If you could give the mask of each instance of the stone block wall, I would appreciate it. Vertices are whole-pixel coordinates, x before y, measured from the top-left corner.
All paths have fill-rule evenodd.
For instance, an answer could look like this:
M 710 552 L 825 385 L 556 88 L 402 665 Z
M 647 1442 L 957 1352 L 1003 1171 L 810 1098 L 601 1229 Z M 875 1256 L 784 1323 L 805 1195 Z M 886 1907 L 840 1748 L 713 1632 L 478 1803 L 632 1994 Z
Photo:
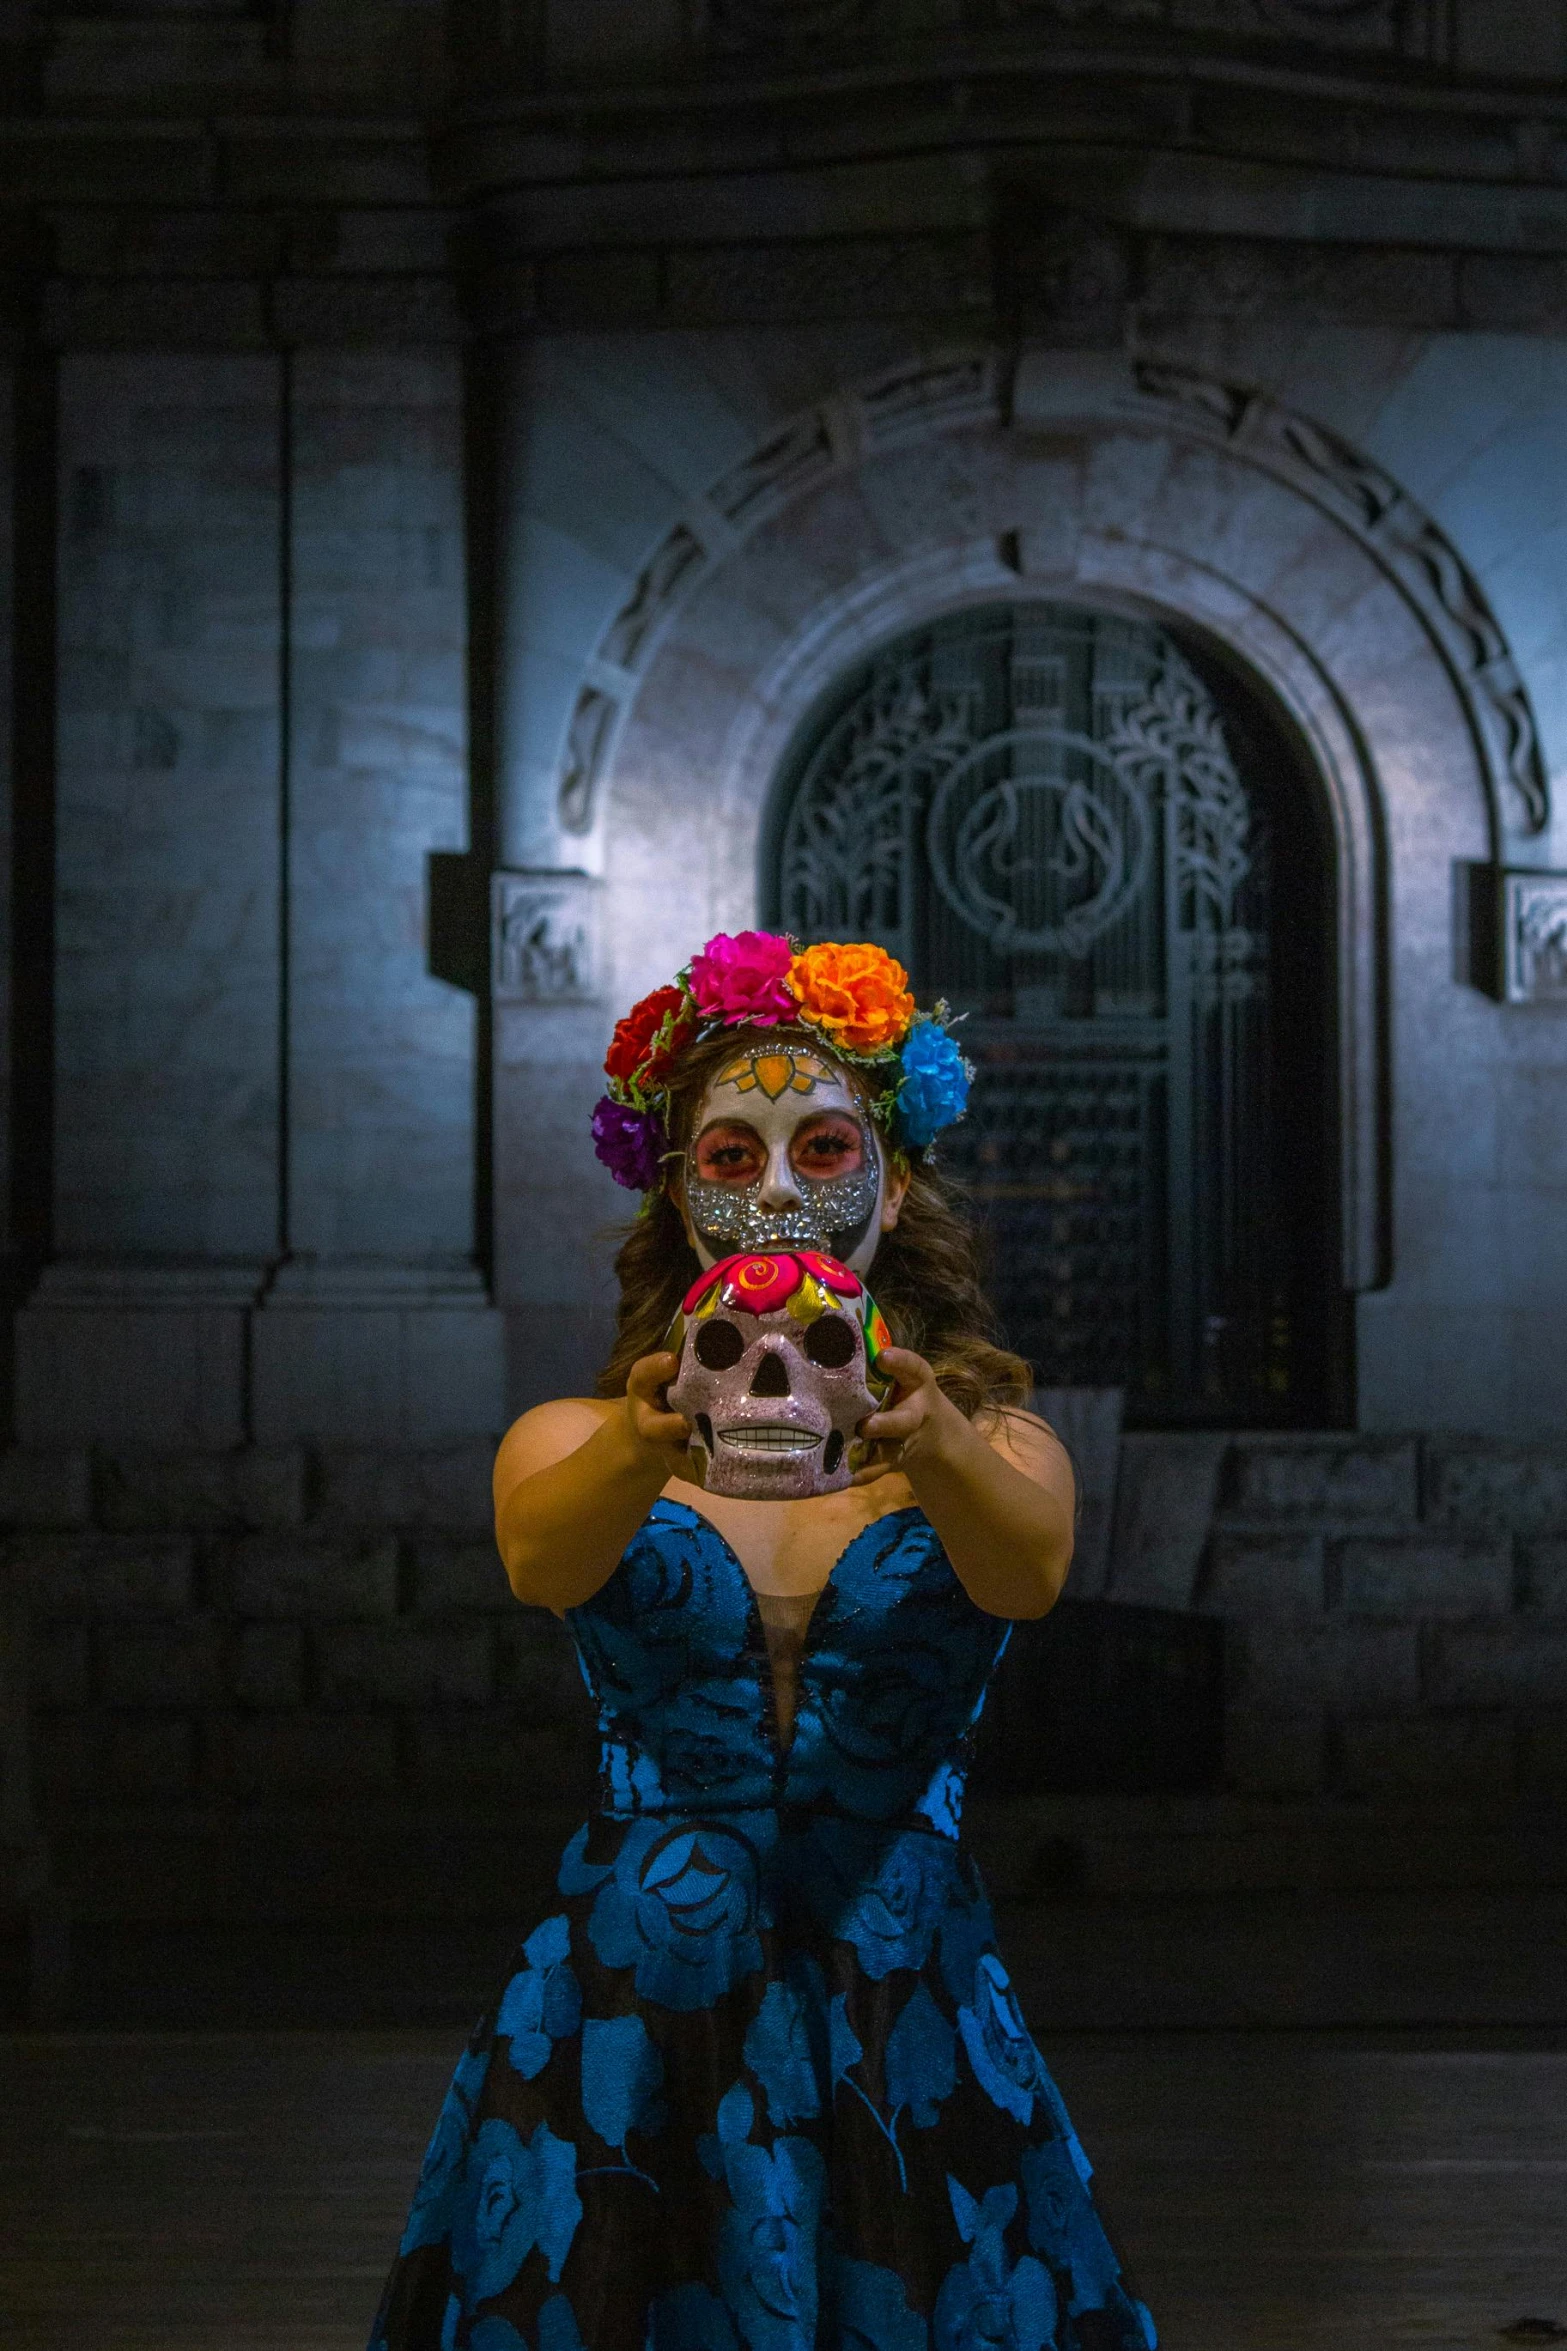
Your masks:
M 1445 1800 L 1562 1795 L 1567 1779 L 1567 1447 L 1435 1436 L 1394 1440 L 1246 1438 L 1231 1441 L 1219 1466 L 1214 1514 L 1191 1579 L 1190 1604 L 1223 1617 L 1230 1626 L 1228 1776 L 1233 1787 L 1258 1793 Z M 1166 1455 L 1190 1445 L 1204 1480 L 1212 1474 L 1206 1440 L 1159 1439 Z
M 488 1530 L 488 1447 L 398 1457 L 289 1447 L 215 1455 L 11 1454 L 0 1468 L 0 1511 L 12 1560 L 25 1561 L 33 1611 L 34 1768 L 44 1819 L 69 1844 L 73 1824 L 114 1819 L 123 1844 L 191 1830 L 243 1839 L 258 1813 L 291 1812 L 303 1843 L 314 1811 L 552 1804 L 585 1796 L 596 1759 L 590 1711 L 563 1629 L 547 1613 L 520 1608 L 509 1591 Z

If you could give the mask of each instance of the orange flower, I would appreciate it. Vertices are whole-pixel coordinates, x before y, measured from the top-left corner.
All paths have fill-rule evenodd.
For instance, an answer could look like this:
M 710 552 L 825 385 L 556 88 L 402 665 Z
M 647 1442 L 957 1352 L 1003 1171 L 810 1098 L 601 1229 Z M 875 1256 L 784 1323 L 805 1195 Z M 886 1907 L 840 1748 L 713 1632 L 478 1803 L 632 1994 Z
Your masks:
M 787 981 L 805 1020 L 851 1052 L 872 1055 L 897 1045 L 909 1029 L 916 1009 L 904 967 L 881 947 L 863 942 L 850 944 L 826 943 L 806 948 L 794 956 Z

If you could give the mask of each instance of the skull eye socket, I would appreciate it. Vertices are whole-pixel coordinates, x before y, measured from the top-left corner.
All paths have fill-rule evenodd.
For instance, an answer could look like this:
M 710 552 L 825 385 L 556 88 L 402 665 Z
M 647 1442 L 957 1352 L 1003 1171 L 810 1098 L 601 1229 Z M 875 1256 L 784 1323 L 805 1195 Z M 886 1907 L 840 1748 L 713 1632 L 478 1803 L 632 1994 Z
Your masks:
M 811 1361 L 822 1368 L 843 1368 L 853 1360 L 856 1352 L 856 1340 L 853 1328 L 843 1315 L 834 1312 L 824 1314 L 807 1328 L 803 1341 L 804 1352 Z
M 694 1351 L 699 1362 L 707 1369 L 719 1371 L 733 1367 L 744 1353 L 744 1342 L 741 1332 L 732 1321 L 709 1320 L 700 1327 L 694 1343 Z

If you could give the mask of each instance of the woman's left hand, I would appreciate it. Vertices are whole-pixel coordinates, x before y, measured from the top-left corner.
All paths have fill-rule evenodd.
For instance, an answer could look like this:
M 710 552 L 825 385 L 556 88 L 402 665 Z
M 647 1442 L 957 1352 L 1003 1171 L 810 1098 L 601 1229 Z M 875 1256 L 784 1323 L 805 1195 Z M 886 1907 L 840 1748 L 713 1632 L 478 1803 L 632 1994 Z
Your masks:
M 866 1485 L 907 1467 L 915 1453 L 939 1440 L 947 1415 L 962 1421 L 957 1409 L 941 1391 L 929 1361 L 910 1349 L 884 1348 L 878 1359 L 878 1368 L 890 1375 L 895 1384 L 894 1395 L 885 1407 L 864 1419 L 857 1433 L 876 1447 L 874 1453 L 852 1478 L 855 1485 Z

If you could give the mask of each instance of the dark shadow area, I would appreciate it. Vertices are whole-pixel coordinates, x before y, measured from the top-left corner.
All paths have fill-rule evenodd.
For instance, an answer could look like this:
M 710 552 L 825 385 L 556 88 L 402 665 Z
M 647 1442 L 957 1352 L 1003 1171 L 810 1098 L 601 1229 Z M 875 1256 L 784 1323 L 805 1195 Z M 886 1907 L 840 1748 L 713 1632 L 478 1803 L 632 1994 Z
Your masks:
M 1017 1625 L 989 1694 L 978 1731 L 972 1785 L 978 1797 L 1096 1793 L 1129 1795 L 1195 1793 L 1216 1787 L 1222 1777 L 1224 1741 L 1224 1626 L 1215 1619 L 1164 1610 L 1066 1597 L 1042 1620 Z

